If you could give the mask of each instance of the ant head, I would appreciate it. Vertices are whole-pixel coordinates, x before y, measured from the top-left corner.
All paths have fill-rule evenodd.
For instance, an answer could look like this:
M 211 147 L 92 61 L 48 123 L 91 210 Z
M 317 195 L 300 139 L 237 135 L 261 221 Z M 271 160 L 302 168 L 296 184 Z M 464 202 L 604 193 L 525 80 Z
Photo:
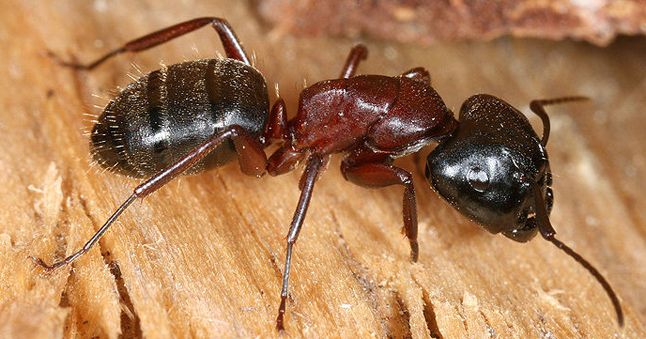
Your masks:
M 515 241 L 524 242 L 533 238 L 538 230 L 534 215 L 534 207 L 533 190 L 535 185 L 540 185 L 535 180 L 535 173 L 530 169 L 521 167 L 522 154 L 518 154 L 501 145 L 480 145 L 474 144 L 472 148 L 463 149 L 454 146 L 453 139 L 435 149 L 427 160 L 427 178 L 435 190 L 461 213 L 480 224 L 491 233 L 501 233 Z
M 547 155 L 541 142 L 524 115 L 505 102 L 492 96 L 478 95 L 470 98 L 463 104 L 460 114 L 460 125 L 454 134 L 439 146 L 427 157 L 426 176 L 433 188 L 459 211 L 471 219 L 479 223 L 492 233 L 501 233 L 516 241 L 525 242 L 534 237 L 539 229 L 534 217 L 535 203 L 533 191 L 537 186 L 546 194 L 551 194 L 547 180 L 541 180 L 548 165 Z M 537 203 L 550 202 L 546 208 L 551 209 L 551 198 Z
M 543 137 L 539 138 L 523 114 L 504 101 L 489 95 L 476 95 L 464 102 L 460 114 L 460 124 L 457 130 L 427 157 L 426 176 L 434 189 L 457 209 L 471 219 L 481 224 L 491 233 L 501 233 L 515 241 L 524 242 L 534 237 L 538 231 L 546 239 L 582 265 L 601 284 L 613 303 L 619 325 L 623 327 L 623 313 L 618 297 L 608 282 L 595 267 L 580 255 L 555 237 L 556 233 L 548 217 L 553 203 L 549 165 L 545 148 L 549 135 L 549 119 L 542 106 L 565 102 L 583 100 L 583 97 L 567 97 L 555 99 L 533 101 L 529 106 L 543 121 Z

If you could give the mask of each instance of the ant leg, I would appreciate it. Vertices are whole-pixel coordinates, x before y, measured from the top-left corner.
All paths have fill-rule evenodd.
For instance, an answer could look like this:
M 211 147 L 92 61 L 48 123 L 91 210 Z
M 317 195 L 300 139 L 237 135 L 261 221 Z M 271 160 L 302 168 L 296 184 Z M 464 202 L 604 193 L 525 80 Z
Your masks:
M 409 78 L 413 80 L 422 82 L 431 85 L 431 77 L 429 71 L 422 67 L 417 67 L 407 71 L 399 76 Z
M 276 326 L 279 331 L 284 331 L 284 315 L 286 307 L 286 300 L 288 296 L 288 285 L 293 247 L 297 239 L 307 212 L 313 191 L 314 184 L 327 159 L 317 154 L 312 154 L 309 158 L 306 168 L 302 176 L 301 181 L 303 184 L 298 204 L 293 217 L 287 238 L 287 245 L 285 266 L 282 280 L 281 301 L 276 322 Z
M 281 139 L 286 142 L 268 158 L 266 169 L 268 174 L 272 176 L 282 175 L 295 169 L 307 154 L 304 150 L 297 149 L 292 146 L 290 138 L 289 138 L 285 120 L 286 113 L 285 112 L 284 103 L 282 99 L 273 106 L 269 125 L 281 125 L 283 126 L 273 130 L 274 133 L 282 135 Z M 282 129 L 281 133 L 276 132 L 280 129 Z M 278 117 L 282 114 L 282 118 Z
M 340 75 L 340 78 L 345 79 L 351 78 L 354 75 L 360 61 L 366 59 L 368 55 L 368 51 L 365 45 L 361 44 L 356 44 L 351 50 L 347 58 L 344 66 Z
M 589 98 L 582 96 L 570 96 L 568 97 L 563 97 L 559 98 L 538 100 L 534 100 L 530 102 L 530 109 L 537 115 L 541 118 L 543 125 L 543 135 L 541 140 L 541 144 L 545 147 L 548 141 L 550 132 L 550 121 L 548 116 L 543 106 L 545 106 L 564 103 L 569 102 L 589 100 Z
M 401 185 L 404 187 L 403 204 L 403 220 L 404 226 L 402 231 L 409 239 L 411 250 L 411 261 L 416 262 L 418 259 L 418 245 L 417 238 L 418 230 L 416 204 L 415 191 L 413 183 L 412 175 L 408 172 L 391 164 L 392 160 L 387 154 L 378 154 L 367 148 L 361 148 L 356 150 L 343 160 L 341 167 L 342 173 L 345 179 L 360 186 L 372 188 L 379 188 L 394 185 Z
M 279 97 L 272 107 L 270 113 L 269 118 L 264 131 L 263 135 L 265 144 L 267 144 L 273 140 L 286 140 L 287 138 L 286 131 L 287 133 L 287 112 L 285 103 L 283 99 Z
M 272 176 L 276 176 L 284 174 L 293 170 L 298 166 L 301 160 L 305 157 L 306 153 L 300 150 L 293 149 L 290 144 L 286 144 L 274 152 L 269 158 L 267 164 L 267 172 Z
M 259 176 L 264 173 L 266 158 L 261 144 L 240 126 L 234 125 L 215 135 L 210 139 L 194 149 L 188 154 L 169 167 L 159 172 L 142 184 L 136 187 L 134 191 L 108 219 L 103 225 L 84 245 L 81 249 L 62 260 L 49 265 L 41 259 L 35 259 L 44 269 L 51 270 L 69 264 L 82 255 L 90 250 L 104 234 L 115 220 L 121 215 L 136 198 L 142 198 L 152 193 L 194 165 L 222 143 L 231 139 L 239 156 L 240 167 L 245 174 Z
M 98 66 L 110 58 L 125 52 L 139 52 L 154 47 L 191 32 L 209 24 L 213 27 L 218 34 L 223 45 L 227 57 L 238 60 L 250 66 L 249 59 L 243 49 L 238 39 L 226 20 L 214 17 L 202 17 L 183 22 L 154 32 L 144 36 L 128 42 L 121 47 L 111 51 L 92 62 L 87 64 L 81 64 L 73 62 L 68 62 L 60 60 L 56 55 L 50 53 L 60 64 L 76 69 L 91 70 Z

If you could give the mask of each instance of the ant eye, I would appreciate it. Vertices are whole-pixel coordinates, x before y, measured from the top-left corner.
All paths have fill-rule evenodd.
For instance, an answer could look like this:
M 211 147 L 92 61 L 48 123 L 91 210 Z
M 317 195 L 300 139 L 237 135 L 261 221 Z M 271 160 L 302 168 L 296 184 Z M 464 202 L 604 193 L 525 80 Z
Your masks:
M 489 179 L 488 175 L 485 171 L 478 167 L 472 167 L 467 174 L 467 180 L 470 186 L 475 190 L 479 192 L 484 192 L 489 186 Z

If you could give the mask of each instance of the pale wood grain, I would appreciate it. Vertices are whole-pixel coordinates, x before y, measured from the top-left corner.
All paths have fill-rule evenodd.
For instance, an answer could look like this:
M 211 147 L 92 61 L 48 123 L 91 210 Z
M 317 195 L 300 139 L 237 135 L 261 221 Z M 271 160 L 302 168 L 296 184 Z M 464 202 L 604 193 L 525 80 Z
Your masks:
M 127 40 L 183 19 L 214 14 L 229 19 L 271 85 L 277 81 L 293 115 L 304 77 L 309 83 L 336 76 L 353 41 L 284 37 L 259 23 L 250 4 L 219 1 L 209 2 L 69 2 L 5 1 L 0 4 L 0 178 L 4 191 L 0 219 L 0 337 L 116 337 L 120 333 L 151 338 L 175 336 L 273 336 L 287 228 L 298 197 L 297 183 L 300 171 L 276 178 L 254 179 L 241 174 L 236 164 L 176 181 L 130 209 L 91 252 L 69 267 L 48 276 L 27 258 L 40 255 L 49 261 L 79 247 L 138 182 L 90 167 L 85 131 L 92 125 L 82 113 L 99 113 L 92 105 L 103 105 L 112 94 L 115 87 L 130 82 L 125 73 L 136 73 L 129 63 L 136 62 L 145 72 L 157 68 L 160 60 L 168 64 L 198 57 L 210 57 L 221 48 L 214 33 L 206 30 L 141 55 L 120 57 L 88 75 L 61 68 L 43 55 L 47 49 L 88 60 Z M 463 337 L 580 337 L 645 337 L 646 297 L 646 215 L 643 208 L 646 195 L 641 187 L 646 177 L 643 147 L 646 138 L 642 113 L 646 98 L 644 39 L 626 39 L 603 49 L 573 42 L 553 43 L 523 40 L 501 40 L 488 43 L 450 44 L 426 48 L 369 41 L 370 57 L 358 71 L 394 75 L 418 65 L 431 69 L 434 85 L 454 111 L 471 93 L 488 92 L 504 98 L 525 112 L 530 99 L 575 94 L 591 95 L 594 102 L 551 109 L 553 128 L 549 149 L 555 174 L 556 204 L 552 219 L 562 239 L 595 264 L 605 274 L 621 296 L 627 316 L 626 328 L 617 328 L 611 304 L 597 283 L 577 264 L 539 238 L 525 245 L 487 234 L 441 201 L 427 186 L 412 159 L 401 160 L 400 164 L 415 173 L 419 209 L 421 254 L 419 264 L 408 263 L 408 245 L 401 233 L 401 189 L 367 190 L 344 181 L 338 170 L 339 156 L 317 183 L 313 201 L 295 252 L 287 325 L 290 336 Z

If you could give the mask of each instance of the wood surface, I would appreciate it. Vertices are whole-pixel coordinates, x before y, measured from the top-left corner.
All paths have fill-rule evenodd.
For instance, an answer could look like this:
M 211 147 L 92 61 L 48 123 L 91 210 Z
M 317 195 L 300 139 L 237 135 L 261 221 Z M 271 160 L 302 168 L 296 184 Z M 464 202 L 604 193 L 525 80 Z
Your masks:
M 354 40 L 293 38 L 260 23 L 253 3 L 218 1 L 67 1 L 0 1 L 0 180 L 3 194 L 0 215 L 0 338 L 85 337 L 274 337 L 287 228 L 297 201 L 300 170 L 280 177 L 249 178 L 241 174 L 236 163 L 197 176 L 183 177 L 130 208 L 93 250 L 70 266 L 48 275 L 28 258 L 35 255 L 49 262 L 77 250 L 139 182 L 91 166 L 86 135 L 93 117 L 114 93 L 138 73 L 132 63 L 145 72 L 186 59 L 209 58 L 222 50 L 217 37 L 209 28 L 143 54 L 121 56 L 88 74 L 62 68 L 46 56 L 46 50 L 87 61 L 128 40 L 181 20 L 207 15 L 227 17 L 271 85 L 278 82 L 291 114 L 295 112 L 298 93 L 306 82 L 336 77 Z M 414 173 L 418 197 L 421 257 L 418 264 L 410 264 L 408 243 L 401 233 L 401 187 L 369 191 L 342 180 L 337 156 L 316 185 L 313 200 L 295 252 L 285 337 L 412 337 L 416 338 L 557 337 L 646 337 L 646 193 L 645 122 L 643 115 L 646 99 L 646 39 L 623 38 L 604 49 L 583 43 L 506 39 L 483 43 L 442 44 L 424 47 L 366 40 L 371 55 L 358 72 L 395 75 L 418 65 L 430 69 L 436 89 L 455 112 L 469 95 L 484 92 L 500 96 L 527 113 L 530 99 L 580 94 L 592 97 L 592 102 L 549 108 L 553 124 L 549 148 L 555 184 L 556 205 L 551 217 L 560 237 L 600 269 L 619 293 L 626 315 L 626 327 L 618 328 L 610 301 L 595 280 L 574 261 L 538 237 L 525 245 L 487 233 L 457 213 L 429 189 L 412 156 L 397 163 Z
M 592 1 L 562 0 L 514 0 L 492 1 L 443 1 L 423 0 L 413 1 L 391 0 L 366 1 L 346 0 L 306 1 L 297 4 L 292 0 L 264 0 L 258 2 L 260 15 L 280 29 L 296 35 L 358 36 L 365 35 L 373 37 L 422 44 L 430 44 L 441 41 L 474 40 L 489 40 L 503 36 L 528 37 L 559 40 L 566 38 L 585 41 L 602 46 L 609 44 L 617 35 L 624 34 L 634 35 L 646 33 L 646 3 L 642 0 L 600 0 Z

